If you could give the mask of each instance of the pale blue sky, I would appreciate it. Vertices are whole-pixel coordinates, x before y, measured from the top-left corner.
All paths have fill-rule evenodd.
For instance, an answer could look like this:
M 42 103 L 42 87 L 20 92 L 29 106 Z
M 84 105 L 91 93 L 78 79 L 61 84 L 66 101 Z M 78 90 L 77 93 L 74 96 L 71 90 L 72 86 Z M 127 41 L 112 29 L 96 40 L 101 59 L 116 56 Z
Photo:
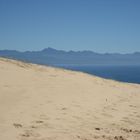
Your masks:
M 91 50 L 97 52 L 115 52 L 126 53 L 131 52 L 140 51 L 140 0 L 0 0 L 0 49 L 14 49 L 22 51 L 29 50 L 40 50 L 44 48 L 51 47 L 56 49 L 71 50 Z

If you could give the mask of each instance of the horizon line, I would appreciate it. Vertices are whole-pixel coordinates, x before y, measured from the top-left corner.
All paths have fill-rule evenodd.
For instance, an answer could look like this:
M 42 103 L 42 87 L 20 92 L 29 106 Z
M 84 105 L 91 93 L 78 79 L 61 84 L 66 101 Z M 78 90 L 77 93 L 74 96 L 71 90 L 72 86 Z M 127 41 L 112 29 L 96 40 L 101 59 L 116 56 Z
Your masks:
M 127 53 L 115 52 L 96 52 L 92 50 L 87 49 L 89 50 L 84 49 L 86 50 L 70 50 L 58 49 L 51 47 L 45 47 L 47 48 L 43 48 L 40 50 L 25 50 L 21 51 L 23 50 L 9 49 L 0 49 L 0 51 L 16 51 L 21 53 L 30 52 L 39 52 L 44 51 L 50 49 L 58 51 L 62 51 L 67 53 L 72 52 L 76 52 L 74 53 L 81 52 L 89 52 L 99 54 L 122 54 L 120 55 L 133 54 L 140 53 L 140 51 L 136 51 Z

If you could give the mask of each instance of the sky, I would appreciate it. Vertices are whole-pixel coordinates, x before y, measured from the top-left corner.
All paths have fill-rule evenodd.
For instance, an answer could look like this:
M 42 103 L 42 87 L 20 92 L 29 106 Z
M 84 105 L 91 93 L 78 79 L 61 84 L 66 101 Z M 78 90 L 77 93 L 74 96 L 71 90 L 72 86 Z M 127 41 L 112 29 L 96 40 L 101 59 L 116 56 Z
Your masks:
M 23 51 L 32 50 L 41 50 L 44 48 L 50 47 L 61 50 L 90 50 L 101 53 L 108 52 L 130 53 L 133 52 L 140 51 L 140 0 L 0 0 L 0 49 L 6 49 Z

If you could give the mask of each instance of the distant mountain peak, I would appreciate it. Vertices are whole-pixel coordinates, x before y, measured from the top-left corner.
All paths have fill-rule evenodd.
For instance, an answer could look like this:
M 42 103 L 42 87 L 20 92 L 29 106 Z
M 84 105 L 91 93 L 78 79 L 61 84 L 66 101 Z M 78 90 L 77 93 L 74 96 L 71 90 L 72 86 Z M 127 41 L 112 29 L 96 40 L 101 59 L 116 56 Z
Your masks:
M 66 53 L 67 52 L 63 50 L 59 50 L 49 47 L 44 49 L 40 52 L 51 54 L 57 54 L 58 52 L 58 54 L 62 53 Z
M 58 51 L 56 49 L 49 47 L 48 48 L 44 48 L 42 51 L 42 52 L 49 51 Z

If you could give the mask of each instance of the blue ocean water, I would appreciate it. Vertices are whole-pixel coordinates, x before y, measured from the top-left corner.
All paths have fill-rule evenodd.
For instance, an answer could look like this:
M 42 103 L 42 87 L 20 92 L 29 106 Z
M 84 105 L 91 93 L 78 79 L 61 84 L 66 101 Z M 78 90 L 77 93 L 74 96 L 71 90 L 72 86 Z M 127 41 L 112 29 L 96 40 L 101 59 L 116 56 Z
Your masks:
M 66 66 L 61 66 L 61 67 L 72 70 L 80 71 L 88 73 L 94 75 L 105 78 L 110 79 L 111 79 L 124 82 L 132 83 L 136 83 L 140 84 L 140 66 L 71 66 L 67 65 L 69 66 L 64 65 Z

